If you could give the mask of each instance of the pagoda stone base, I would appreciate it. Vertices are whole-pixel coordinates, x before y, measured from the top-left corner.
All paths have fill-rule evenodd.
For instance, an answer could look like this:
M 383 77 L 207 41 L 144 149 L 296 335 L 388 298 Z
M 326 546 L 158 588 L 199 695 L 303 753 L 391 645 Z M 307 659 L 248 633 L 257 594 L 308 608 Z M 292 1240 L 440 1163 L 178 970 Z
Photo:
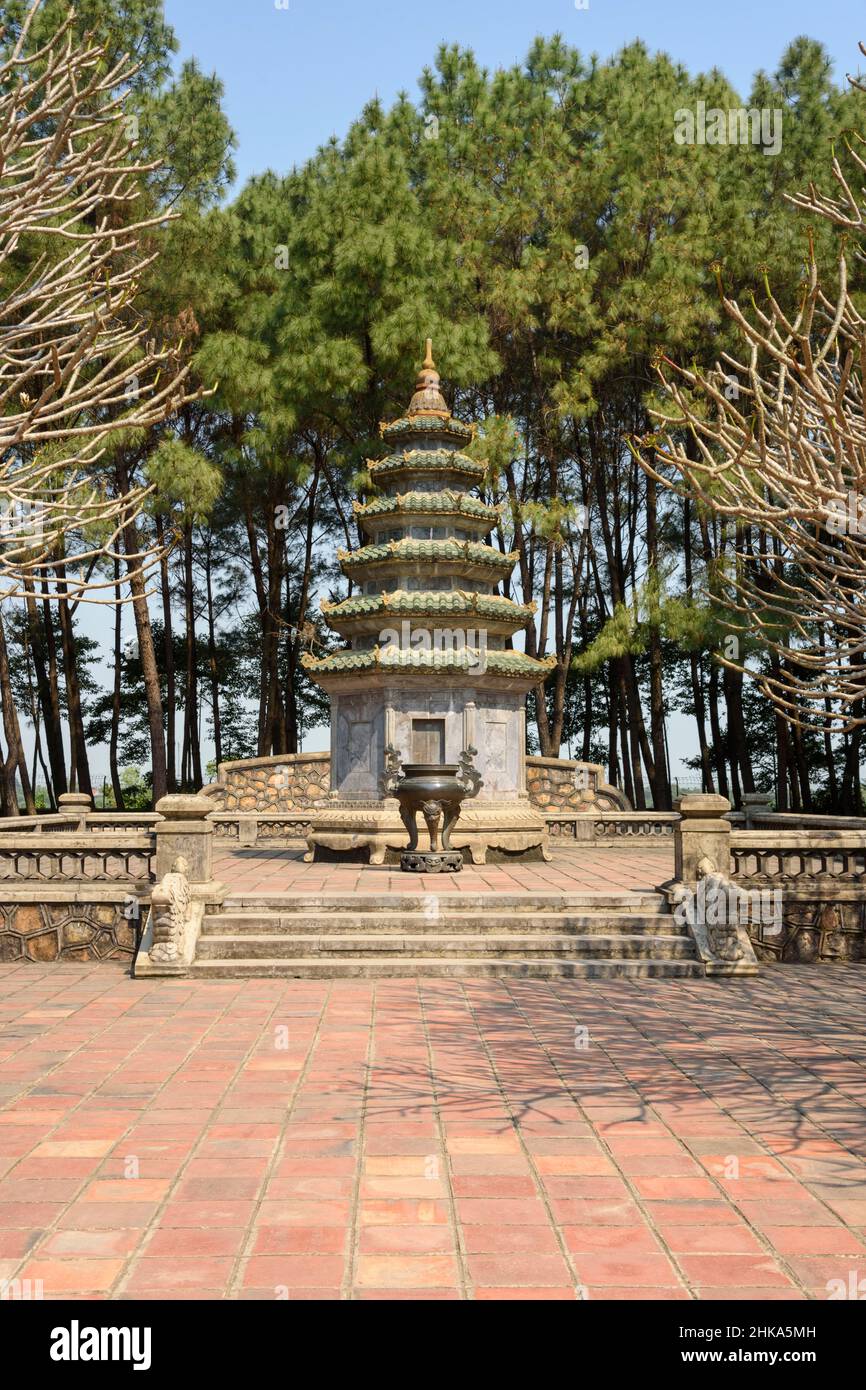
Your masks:
M 311 811 L 312 830 L 307 836 L 307 863 L 327 859 L 365 860 L 372 864 L 399 863 L 401 854 L 407 848 L 407 833 L 394 800 L 364 801 L 334 800 Z M 496 858 L 550 861 L 546 819 L 525 798 L 505 802 L 473 800 L 465 803 L 458 821 L 451 831 L 451 848 L 468 854 L 473 864 L 482 864 Z M 419 817 L 419 851 L 430 851 L 429 833 Z

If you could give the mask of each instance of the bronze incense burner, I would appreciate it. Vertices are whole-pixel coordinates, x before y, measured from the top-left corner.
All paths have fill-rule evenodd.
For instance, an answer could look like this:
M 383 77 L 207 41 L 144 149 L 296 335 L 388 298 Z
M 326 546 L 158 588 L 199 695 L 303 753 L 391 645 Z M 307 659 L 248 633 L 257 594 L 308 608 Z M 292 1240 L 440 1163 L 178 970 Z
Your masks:
M 385 751 L 385 773 L 382 779 L 382 793 L 397 798 L 401 818 L 409 834 L 409 845 L 401 855 L 401 869 L 406 872 L 459 872 L 463 866 L 462 852 L 451 849 L 450 834 L 459 817 L 463 800 L 477 795 L 484 782 L 471 762 L 478 750 L 470 748 L 462 753 L 458 764 L 401 764 L 400 754 L 390 745 Z M 417 818 L 419 811 L 423 816 L 430 834 L 430 851 L 420 851 Z M 441 847 L 439 838 L 440 822 L 442 822 Z

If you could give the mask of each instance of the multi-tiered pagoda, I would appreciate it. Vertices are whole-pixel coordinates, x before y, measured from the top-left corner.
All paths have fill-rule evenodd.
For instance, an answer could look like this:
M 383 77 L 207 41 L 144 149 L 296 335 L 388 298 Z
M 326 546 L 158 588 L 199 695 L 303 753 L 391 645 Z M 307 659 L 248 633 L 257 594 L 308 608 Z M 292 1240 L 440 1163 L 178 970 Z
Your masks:
M 544 680 L 556 658 L 541 662 L 508 646 L 509 639 L 530 621 L 536 606 L 519 604 L 498 593 L 518 558 L 489 545 L 488 538 L 500 519 L 498 509 L 483 503 L 471 492 L 483 483 L 485 467 L 460 451 L 472 440 L 472 429 L 453 417 L 445 404 L 428 339 L 427 354 L 407 413 L 380 430 L 392 453 L 367 465 L 376 497 L 354 507 L 364 546 L 353 552 L 339 552 L 340 566 L 356 591 L 340 603 L 321 603 L 328 626 L 351 644 L 345 649 L 322 659 L 304 657 L 305 669 L 331 696 L 331 795 L 313 815 L 310 853 L 368 851 L 373 863 L 405 845 L 405 835 L 395 802 L 381 797 L 386 748 L 395 747 L 404 762 L 456 763 L 464 749 L 472 748 L 484 784 L 477 799 L 467 803 L 451 838 L 455 847 L 469 849 L 475 862 L 483 862 L 489 851 L 527 855 L 546 853 L 545 823 L 527 799 L 525 769 L 525 699 L 527 691 Z

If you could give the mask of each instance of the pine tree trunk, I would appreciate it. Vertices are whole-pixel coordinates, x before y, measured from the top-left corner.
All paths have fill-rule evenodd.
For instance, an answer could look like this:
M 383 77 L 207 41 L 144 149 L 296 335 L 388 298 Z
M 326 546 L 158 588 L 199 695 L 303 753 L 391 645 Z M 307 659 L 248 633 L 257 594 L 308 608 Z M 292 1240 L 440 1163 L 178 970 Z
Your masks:
M 301 640 L 300 631 L 306 620 L 312 576 L 316 510 L 321 471 L 321 459 L 317 456 L 308 498 L 304 553 L 304 564 L 294 625 L 294 635 L 289 634 L 286 691 L 287 752 L 298 753 L 299 727 L 296 692 L 296 676 L 301 653 Z M 291 608 L 286 610 L 291 618 Z
M 114 664 L 109 752 L 110 776 L 116 810 L 121 812 L 126 810 L 118 764 L 118 746 L 121 709 L 122 651 L 122 608 L 120 602 L 121 593 L 119 560 L 115 558 L 114 565 L 115 593 L 116 603 L 114 617 L 114 641 L 113 654 Z
M 259 702 L 257 724 L 257 756 L 261 757 L 269 755 L 268 736 L 268 695 L 270 684 L 270 672 L 268 661 L 270 642 L 270 628 L 269 603 L 253 515 L 247 502 L 245 506 L 244 518 L 250 557 L 251 568 L 258 607 L 262 655 L 259 684 Z
M 726 764 L 724 743 L 719 718 L 719 680 L 720 666 L 713 660 L 710 670 L 708 707 L 717 779 L 720 794 L 730 800 L 730 790 Z
M 26 814 L 34 815 L 36 811 L 31 782 L 25 756 L 18 717 L 13 695 L 4 623 L 0 613 L 0 701 L 2 705 L 4 729 L 8 748 L 5 773 L 8 797 L 11 808 L 6 814 L 17 815 L 19 810 L 16 789 L 16 770 L 20 779 Z
M 649 622 L 650 722 L 653 764 L 651 779 L 654 810 L 671 810 L 671 792 L 666 770 L 665 718 L 661 635 L 657 622 Z M 651 577 L 658 576 L 658 542 L 657 489 L 654 480 L 646 477 L 646 530 L 647 558 Z
M 125 525 L 123 536 L 142 672 L 147 708 L 150 740 L 153 795 L 154 804 L 167 794 L 167 769 L 162 697 L 144 578 L 140 572 L 136 573 L 139 544 L 135 522 Z M 129 475 L 125 460 L 121 459 L 118 470 L 120 488 L 123 493 L 129 492 Z
M 63 736 L 57 680 L 56 660 L 49 665 L 49 654 L 44 636 L 42 622 L 31 582 L 25 579 L 27 624 L 38 700 L 41 711 L 51 779 L 46 778 L 53 805 L 57 805 L 56 798 L 67 789 Z M 49 608 L 45 619 L 50 622 L 51 616 Z
M 58 732 L 61 779 L 54 778 L 55 790 L 58 796 L 68 788 L 63 739 L 63 724 L 62 704 L 60 692 L 60 666 L 55 627 L 56 610 L 54 604 L 45 597 L 42 602 L 43 622 L 48 660 L 48 674 L 50 689 L 52 716 Z M 43 591 L 47 592 L 47 582 L 43 580 Z
M 697 726 L 703 793 L 714 793 L 714 786 L 709 749 L 706 736 L 706 706 L 703 681 L 703 669 L 699 654 L 693 650 L 690 654 L 690 677 L 695 720 Z M 693 562 L 691 520 L 691 501 L 687 496 L 684 501 L 683 516 L 684 556 L 686 593 L 693 598 Z
M 743 792 L 754 792 L 754 779 L 746 741 L 744 716 L 742 702 L 742 674 L 725 667 L 723 675 L 723 687 L 726 705 L 729 753 L 731 766 L 732 781 L 737 789 L 735 795 L 739 796 L 739 787 L 741 783 Z
M 199 730 L 197 645 L 195 622 L 193 561 L 193 529 L 191 524 L 185 528 L 184 541 L 184 588 L 186 667 L 186 688 L 184 705 L 183 762 L 184 777 L 194 791 L 199 791 L 202 785 L 201 756 Z
M 67 714 L 70 742 L 70 786 L 92 797 L 92 784 L 87 751 L 77 666 L 77 659 L 72 618 L 67 600 L 62 598 L 57 601 L 57 607 L 67 699 Z M 55 567 L 60 593 L 64 592 L 66 569 L 64 562 L 58 562 Z
M 16 762 L 13 754 L 8 755 L 3 752 L 2 742 L 0 742 L 0 813 L 4 817 L 16 817 L 20 815 L 20 809 L 17 798 L 15 772 Z
M 164 526 L 162 517 L 157 513 L 155 523 L 158 544 L 162 553 L 160 561 L 160 583 L 163 623 L 163 657 L 166 685 L 165 719 L 166 723 L 166 778 L 169 795 L 177 791 L 176 746 L 177 741 L 176 724 L 177 702 L 170 578 L 168 560 L 165 550 Z
M 218 670 L 214 599 L 213 594 L 212 553 L 213 536 L 209 533 L 206 547 L 205 562 L 208 638 L 208 660 L 211 694 L 212 718 L 215 746 L 215 759 L 218 769 L 223 760 L 219 676 Z

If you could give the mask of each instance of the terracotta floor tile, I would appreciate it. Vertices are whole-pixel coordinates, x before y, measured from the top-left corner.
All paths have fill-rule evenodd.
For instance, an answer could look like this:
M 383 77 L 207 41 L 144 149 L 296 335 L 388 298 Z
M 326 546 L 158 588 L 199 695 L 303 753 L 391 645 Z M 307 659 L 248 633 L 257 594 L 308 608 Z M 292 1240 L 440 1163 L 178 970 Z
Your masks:
M 43 1277 L 47 1299 L 455 1300 L 795 1299 L 828 1297 L 833 1280 L 866 1279 L 866 1158 L 862 1117 L 866 1097 L 860 972 L 789 966 L 765 969 L 758 980 L 356 980 L 130 981 L 113 962 L 96 966 L 0 966 L 0 1278 Z M 431 896 L 645 887 L 671 876 L 669 849 L 616 848 L 603 852 L 559 852 L 550 866 L 489 865 L 411 886 Z M 306 866 L 292 852 L 254 850 L 219 862 L 259 892 L 406 892 L 393 868 Z M 578 1055 L 572 1046 L 576 1025 L 589 1027 L 592 1047 Z M 289 1050 L 276 1052 L 274 1028 L 289 1027 Z M 26 1038 L 3 1047 L 4 1026 Z

